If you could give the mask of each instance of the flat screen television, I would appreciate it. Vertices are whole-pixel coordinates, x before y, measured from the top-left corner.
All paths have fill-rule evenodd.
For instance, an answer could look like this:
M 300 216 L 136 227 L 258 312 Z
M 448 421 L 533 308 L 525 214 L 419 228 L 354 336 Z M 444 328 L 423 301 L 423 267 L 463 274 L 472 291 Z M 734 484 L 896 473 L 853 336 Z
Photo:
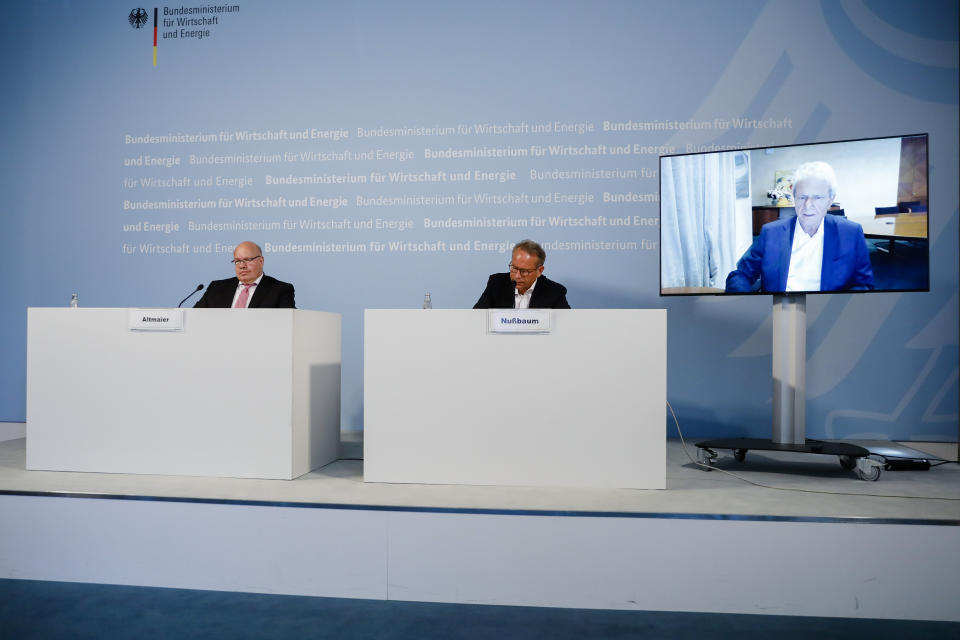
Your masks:
M 928 135 L 919 134 L 889 137 L 660 156 L 660 295 L 741 295 L 915 291 L 929 291 L 928 202 Z

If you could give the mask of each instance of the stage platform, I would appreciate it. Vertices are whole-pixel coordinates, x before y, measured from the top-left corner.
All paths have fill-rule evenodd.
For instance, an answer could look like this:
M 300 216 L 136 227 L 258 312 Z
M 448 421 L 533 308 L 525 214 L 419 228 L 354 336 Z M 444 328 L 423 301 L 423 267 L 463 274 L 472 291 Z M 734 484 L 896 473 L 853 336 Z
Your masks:
M 792 490 L 769 490 L 719 472 L 704 472 L 688 458 L 679 439 L 668 441 L 667 490 L 614 490 L 559 488 L 363 483 L 362 443 L 346 441 L 341 445 L 344 458 L 291 481 L 273 480 L 32 471 L 25 471 L 25 438 L 0 443 L 0 491 L 83 497 L 134 497 L 138 499 L 183 499 L 204 502 L 233 502 L 367 508 L 376 507 L 465 511 L 578 512 L 618 514 L 680 515 L 734 518 L 847 519 L 960 520 L 960 465 L 948 464 L 925 471 L 885 471 L 877 482 L 858 481 L 853 472 L 842 469 L 834 456 L 815 456 L 751 450 L 745 463 L 736 462 L 728 452 L 722 452 L 716 466 L 755 482 Z M 688 453 L 695 458 L 697 449 L 687 442 Z
M 25 471 L 25 439 L 0 442 L 0 577 L 381 599 L 570 607 L 960 621 L 955 601 L 960 585 L 960 465 L 947 464 L 924 471 L 886 471 L 877 482 L 859 481 L 833 457 L 753 451 L 743 463 L 723 451 L 716 466 L 775 489 L 757 486 L 718 471 L 704 472 L 690 460 L 679 441 L 668 441 L 666 490 L 616 490 L 364 483 L 360 444 L 344 442 L 344 458 L 293 481 Z

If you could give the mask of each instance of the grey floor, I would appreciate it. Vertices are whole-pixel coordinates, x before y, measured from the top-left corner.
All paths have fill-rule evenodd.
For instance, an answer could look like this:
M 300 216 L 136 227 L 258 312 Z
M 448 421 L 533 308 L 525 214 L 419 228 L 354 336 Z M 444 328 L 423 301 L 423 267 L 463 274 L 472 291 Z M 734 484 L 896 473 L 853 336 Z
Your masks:
M 879 620 L 644 611 L 618 611 L 359 600 L 286 596 L 19 580 L 0 580 L 0 640 L 111 638 L 257 638 L 328 638 L 340 640 L 428 638 L 522 640 L 537 638 L 580 640 L 588 638 L 727 638 L 760 637 L 787 640 L 795 638 L 884 639 L 956 637 L 960 627 L 957 623 L 907 620 Z
M 745 462 L 736 462 L 729 451 L 721 451 L 716 465 L 720 470 L 706 472 L 693 463 L 694 445 L 668 440 L 667 490 L 605 490 L 597 489 L 387 484 L 363 482 L 363 462 L 358 459 L 342 459 L 292 481 L 33 471 L 25 470 L 25 438 L 0 442 L 0 493 L 56 493 L 78 495 L 137 496 L 206 500 L 325 504 L 460 510 L 465 509 L 494 510 L 732 515 L 814 518 L 879 518 L 960 521 L 960 466 L 952 462 L 924 471 L 884 471 L 877 482 L 858 481 L 852 472 L 841 469 L 836 457 L 772 452 L 750 451 Z M 362 456 L 362 447 L 347 442 L 343 452 L 350 458 Z

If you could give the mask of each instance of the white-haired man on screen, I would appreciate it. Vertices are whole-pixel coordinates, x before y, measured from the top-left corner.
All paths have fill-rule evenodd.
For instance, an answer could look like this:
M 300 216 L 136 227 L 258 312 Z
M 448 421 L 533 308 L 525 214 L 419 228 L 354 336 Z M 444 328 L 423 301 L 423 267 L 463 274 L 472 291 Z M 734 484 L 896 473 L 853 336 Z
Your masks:
M 793 189 L 796 216 L 763 225 L 760 234 L 737 264 L 737 268 L 727 276 L 725 291 L 735 293 L 750 293 L 759 279 L 761 292 L 804 292 L 870 290 L 875 288 L 868 247 L 861 226 L 843 217 L 826 214 L 837 196 L 837 180 L 833 168 L 825 162 L 809 162 L 801 165 L 794 174 Z

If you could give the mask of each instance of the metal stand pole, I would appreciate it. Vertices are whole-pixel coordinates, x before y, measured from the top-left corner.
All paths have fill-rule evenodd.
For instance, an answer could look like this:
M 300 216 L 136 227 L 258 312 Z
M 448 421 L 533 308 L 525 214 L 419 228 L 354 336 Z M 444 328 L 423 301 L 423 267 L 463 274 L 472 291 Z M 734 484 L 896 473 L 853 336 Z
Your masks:
M 773 402 L 773 420 L 772 439 L 773 443 L 803 445 L 805 441 L 805 385 L 806 329 L 805 294 L 778 294 L 773 297 L 773 342 L 772 346 Z

